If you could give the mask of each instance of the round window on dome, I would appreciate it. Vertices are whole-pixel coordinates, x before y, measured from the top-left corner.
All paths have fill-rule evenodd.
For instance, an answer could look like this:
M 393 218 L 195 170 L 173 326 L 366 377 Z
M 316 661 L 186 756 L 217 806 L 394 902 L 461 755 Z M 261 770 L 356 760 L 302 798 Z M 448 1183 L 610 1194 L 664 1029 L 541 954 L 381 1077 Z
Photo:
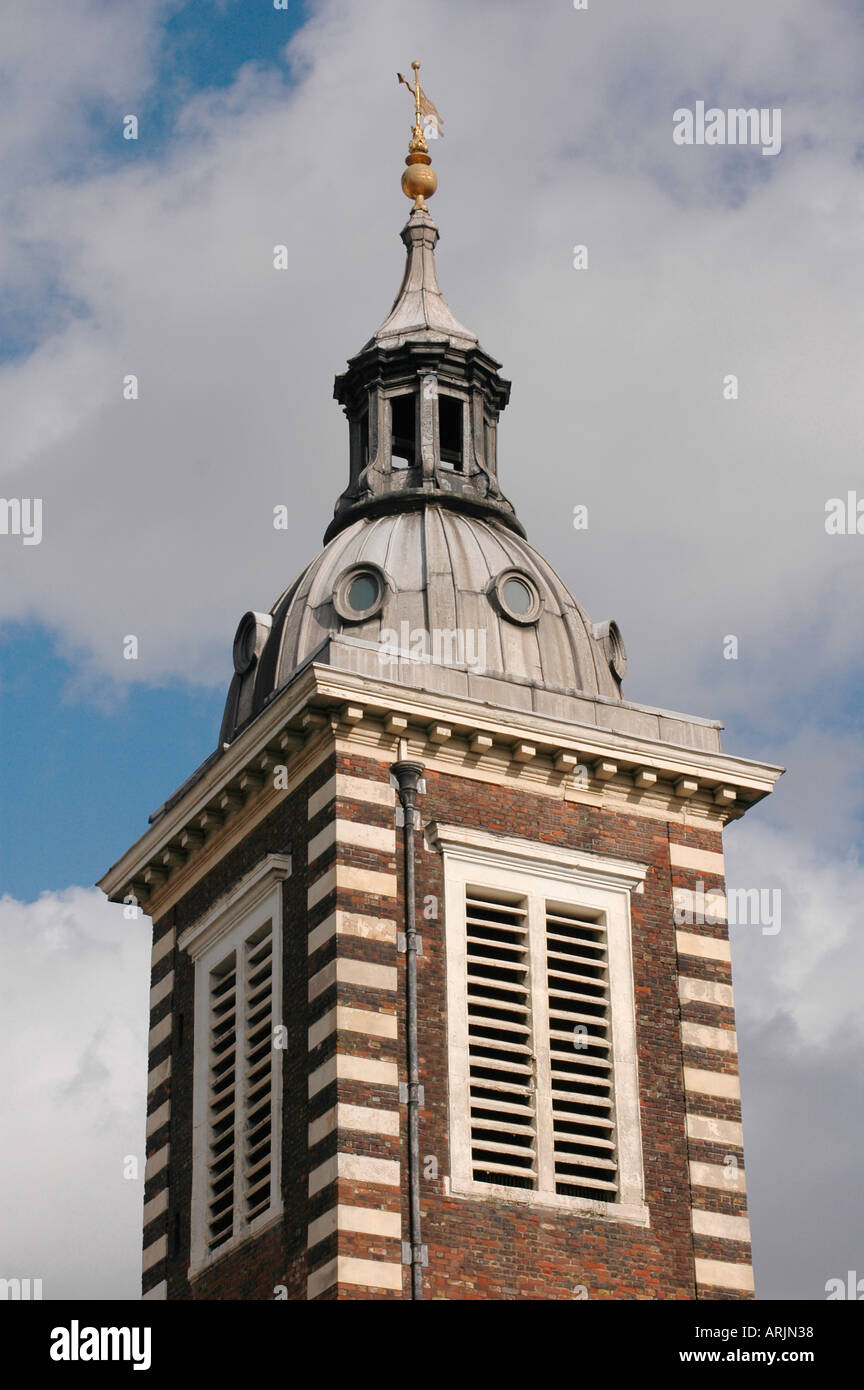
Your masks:
M 363 621 L 375 615 L 381 608 L 386 588 L 386 579 L 378 567 L 367 563 L 349 567 L 338 579 L 334 589 L 333 600 L 336 610 L 345 621 L 354 622 Z
M 502 599 L 511 612 L 520 616 L 526 615 L 532 608 L 534 601 L 534 596 L 526 583 L 518 578 L 509 578 L 502 587 Z
M 499 574 L 493 582 L 492 589 L 499 609 L 504 616 L 512 621 L 525 625 L 534 624 L 538 619 L 542 609 L 542 601 L 536 585 L 532 578 L 520 571 L 511 569 Z
M 368 573 L 361 573 L 356 576 L 348 586 L 347 597 L 349 607 L 356 613 L 364 613 L 375 606 L 380 593 L 380 585 L 376 576 Z

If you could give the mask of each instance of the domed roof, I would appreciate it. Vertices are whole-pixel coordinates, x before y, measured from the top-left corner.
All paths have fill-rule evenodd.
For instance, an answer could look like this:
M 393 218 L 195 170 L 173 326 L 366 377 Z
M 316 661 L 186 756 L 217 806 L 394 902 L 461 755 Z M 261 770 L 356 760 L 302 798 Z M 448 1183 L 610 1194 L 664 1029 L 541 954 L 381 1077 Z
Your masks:
M 266 614 L 250 612 L 241 620 L 234 643 L 235 671 L 223 719 L 221 742 L 230 743 L 309 660 L 374 678 L 513 708 L 532 708 L 564 718 L 579 718 L 579 694 L 619 703 L 626 655 L 615 623 L 593 624 L 548 563 L 529 545 L 514 508 L 500 490 L 497 472 L 498 423 L 511 389 L 474 334 L 454 317 L 439 287 L 435 263 L 438 230 L 419 196 L 401 235 L 407 254 L 403 280 L 388 318 L 335 381 L 334 392 L 349 422 L 349 482 L 338 500 L 322 551 Z
M 626 657 L 615 624 L 594 625 L 549 564 L 527 541 L 494 518 L 477 518 L 433 501 L 419 508 L 359 519 L 337 534 L 266 615 L 250 613 L 242 620 L 235 641 L 235 671 L 226 706 L 221 740 L 228 743 L 310 659 L 401 683 L 487 698 L 492 677 L 501 704 L 525 705 L 524 686 L 572 695 L 580 692 L 618 701 Z M 513 698 L 508 700 L 502 680 L 511 683 Z

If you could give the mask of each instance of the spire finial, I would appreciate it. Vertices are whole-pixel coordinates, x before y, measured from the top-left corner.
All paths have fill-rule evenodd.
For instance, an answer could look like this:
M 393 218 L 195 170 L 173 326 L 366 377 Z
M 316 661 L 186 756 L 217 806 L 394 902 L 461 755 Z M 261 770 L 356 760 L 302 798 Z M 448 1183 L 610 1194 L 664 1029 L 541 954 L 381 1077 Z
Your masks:
M 406 196 L 413 199 L 415 210 L 425 208 L 425 199 L 433 195 L 437 187 L 437 177 L 432 167 L 423 127 L 423 118 L 431 123 L 436 133 L 440 133 L 441 120 L 434 105 L 426 96 L 419 83 L 419 61 L 414 60 L 411 65 L 414 73 L 413 85 L 402 73 L 397 73 L 399 84 L 404 83 L 415 97 L 415 121 L 409 146 L 409 152 L 405 162 L 407 167 L 402 176 L 401 185 Z

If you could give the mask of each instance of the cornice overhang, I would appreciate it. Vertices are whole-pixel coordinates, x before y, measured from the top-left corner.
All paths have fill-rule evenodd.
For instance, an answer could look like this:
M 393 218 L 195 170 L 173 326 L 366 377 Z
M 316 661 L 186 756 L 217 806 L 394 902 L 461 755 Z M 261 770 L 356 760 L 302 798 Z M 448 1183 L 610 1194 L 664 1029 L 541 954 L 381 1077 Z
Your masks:
M 768 795 L 784 770 L 778 766 L 515 709 L 495 707 L 476 699 L 444 695 L 312 662 L 301 672 L 215 761 L 208 760 L 201 775 L 177 800 L 168 800 L 164 813 L 98 882 L 112 902 L 130 897 L 156 917 L 192 887 L 242 834 L 274 809 L 323 757 L 342 746 L 372 757 L 412 756 L 436 770 L 507 782 L 527 791 L 546 792 L 620 810 L 647 808 L 654 815 L 685 811 L 693 820 L 719 827 Z M 276 786 L 274 768 L 286 769 L 285 785 Z
M 409 340 L 394 346 L 369 345 L 348 362 L 347 370 L 335 377 L 333 395 L 349 415 L 365 405 L 365 393 L 372 387 L 386 387 L 415 379 L 419 375 L 433 370 L 467 387 L 480 387 L 497 414 L 504 410 L 510 398 L 511 382 L 499 376 L 500 363 L 479 347 L 461 347 L 447 339 Z
M 418 689 L 322 665 L 314 667 L 319 698 L 337 703 L 347 697 L 363 706 L 366 717 L 403 717 L 420 731 L 428 714 L 432 722 L 431 742 L 440 750 L 454 739 L 474 738 L 476 734 L 491 736 L 498 751 L 513 750 L 512 733 L 531 737 L 531 745 L 519 743 L 515 759 L 524 765 L 542 759 L 579 757 L 582 764 L 596 764 L 614 754 L 620 771 L 654 770 L 666 780 L 697 777 L 704 790 L 721 790 L 727 784 L 740 792 L 744 807 L 768 795 L 785 769 L 776 765 L 572 721 L 564 721 L 533 711 L 492 706 L 479 699 Z M 608 768 L 601 768 L 599 782 L 608 782 L 615 774 Z M 675 720 L 687 719 L 678 712 L 651 710 Z M 694 794 L 689 787 L 681 787 L 681 800 L 689 800 Z M 714 803 L 723 806 L 726 797 Z
M 107 871 L 97 884 L 112 901 L 122 901 L 131 894 L 151 915 L 156 915 L 167 886 L 201 855 L 205 846 L 221 838 L 221 831 L 251 806 L 263 801 L 276 805 L 283 795 L 274 785 L 272 768 L 294 762 L 320 740 L 328 724 L 326 712 L 311 707 L 315 689 L 314 667 L 305 667 L 296 678 L 215 760 L 210 757 L 182 795 L 167 800 L 164 811 L 145 834 Z

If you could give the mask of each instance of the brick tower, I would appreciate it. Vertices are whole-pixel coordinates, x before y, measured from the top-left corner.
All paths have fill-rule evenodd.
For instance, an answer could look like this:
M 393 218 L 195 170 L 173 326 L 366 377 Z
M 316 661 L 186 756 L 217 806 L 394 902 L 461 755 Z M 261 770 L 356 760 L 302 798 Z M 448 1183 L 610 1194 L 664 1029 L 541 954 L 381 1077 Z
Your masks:
M 626 653 L 615 622 L 593 623 L 526 536 L 497 479 L 497 426 L 511 388 L 473 334 L 454 318 L 437 285 L 434 250 L 439 235 L 424 202 L 435 186 L 418 121 L 402 186 L 415 203 L 402 235 L 408 263 L 392 312 L 334 385 L 350 431 L 350 473 L 320 553 L 266 613 L 247 612 L 235 634 L 234 673 L 217 750 L 157 812 L 148 831 L 101 880 L 111 900 L 140 903 L 153 920 L 143 1278 L 145 1299 L 746 1299 L 753 1295 L 721 836 L 723 825 L 770 792 L 780 770 L 722 753 L 719 723 L 629 703 L 621 695 Z

